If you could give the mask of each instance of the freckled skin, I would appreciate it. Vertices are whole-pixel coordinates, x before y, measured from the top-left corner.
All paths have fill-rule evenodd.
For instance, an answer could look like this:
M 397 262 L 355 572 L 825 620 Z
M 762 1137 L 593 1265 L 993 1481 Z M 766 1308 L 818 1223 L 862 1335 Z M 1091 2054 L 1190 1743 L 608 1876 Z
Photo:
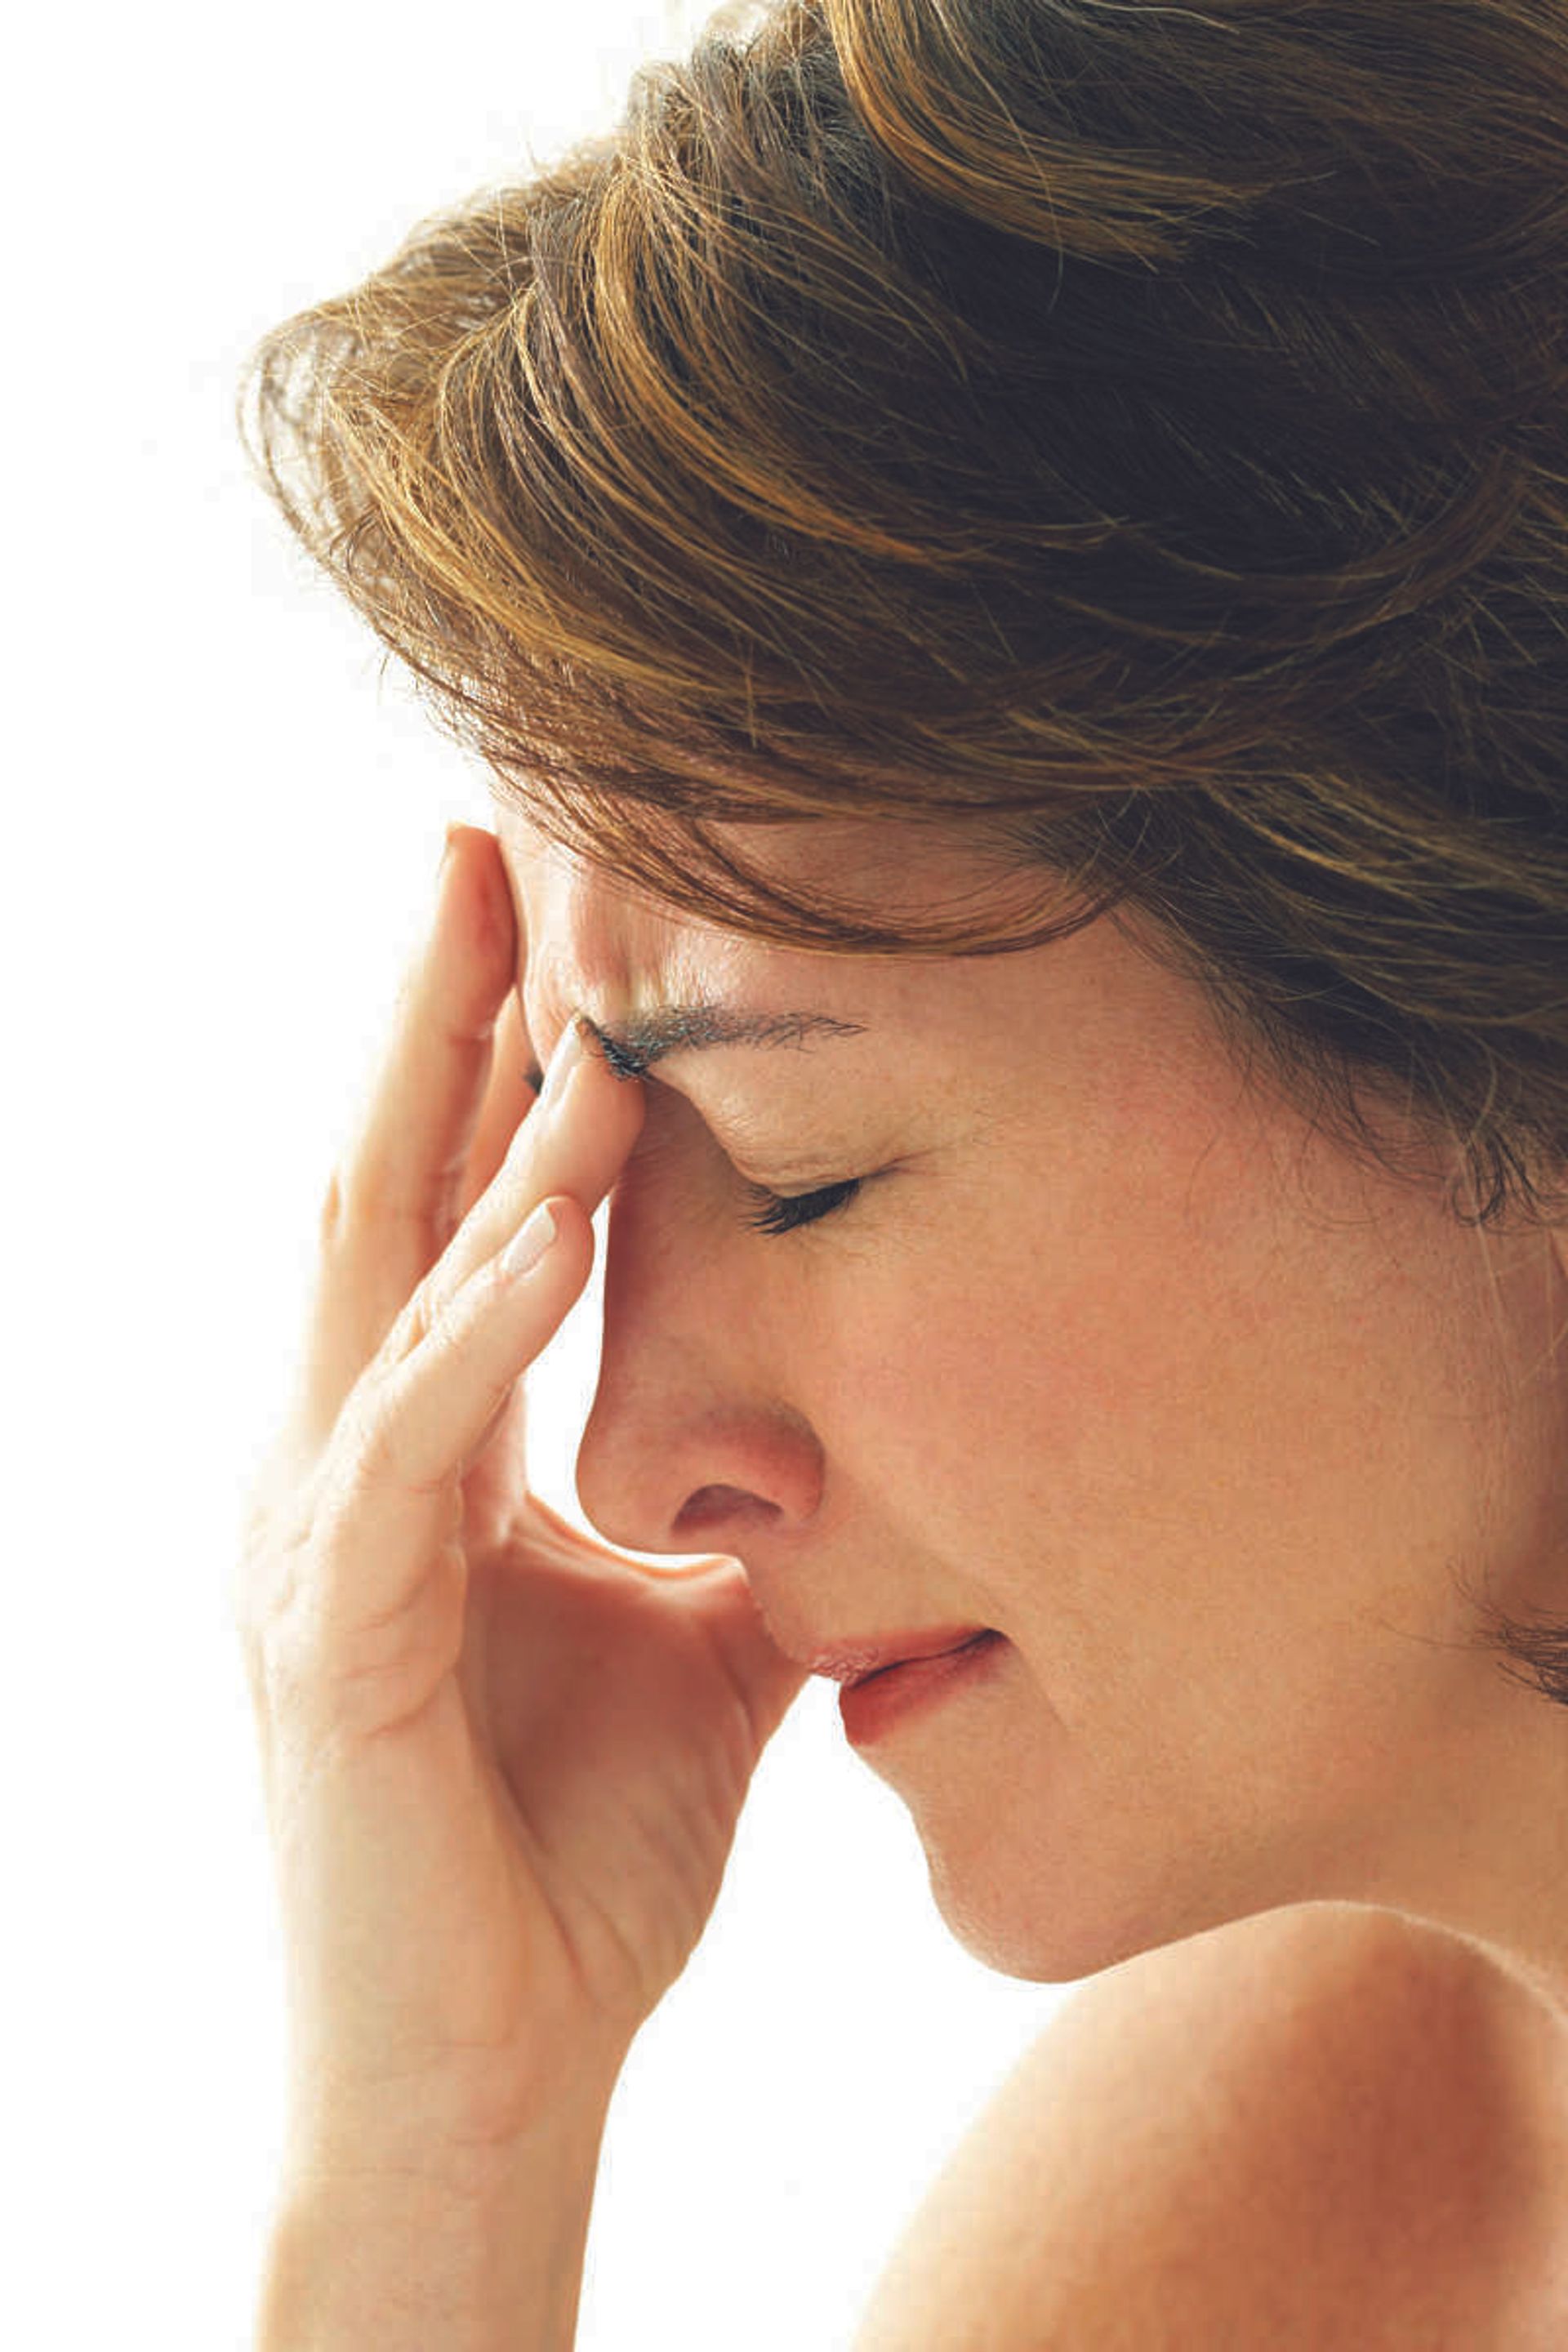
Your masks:
M 1365 1170 L 1230 1067 L 1199 992 L 1145 955 L 1132 918 L 1110 918 L 1048 949 L 972 960 L 833 957 L 767 948 L 630 898 L 500 811 L 497 824 L 527 947 L 523 1004 L 541 1055 L 579 1007 L 604 1020 L 694 995 L 863 1023 L 863 1035 L 673 1057 L 650 1076 L 644 1137 L 611 1206 L 602 1379 L 578 1463 L 583 1506 L 606 1538 L 641 1550 L 731 1550 L 742 1559 L 774 1637 L 795 1654 L 889 1629 L 954 1623 L 996 1627 L 1012 1645 L 984 1686 L 899 1728 L 864 1756 L 910 1806 L 944 1918 L 976 1956 L 1014 1975 L 1062 1982 L 1258 1910 L 1326 1897 L 1387 1905 L 1458 1929 L 1568 2003 L 1568 1721 L 1481 1649 L 1459 1572 L 1508 1608 L 1568 1610 L 1568 1238 L 1467 1232 L 1445 1212 L 1440 1172 L 1425 1191 Z M 952 889 L 969 853 L 863 825 L 820 824 L 769 837 L 779 864 L 918 906 Z M 779 1236 L 750 1229 L 742 1177 L 789 1192 L 866 1175 L 860 1196 L 811 1227 Z

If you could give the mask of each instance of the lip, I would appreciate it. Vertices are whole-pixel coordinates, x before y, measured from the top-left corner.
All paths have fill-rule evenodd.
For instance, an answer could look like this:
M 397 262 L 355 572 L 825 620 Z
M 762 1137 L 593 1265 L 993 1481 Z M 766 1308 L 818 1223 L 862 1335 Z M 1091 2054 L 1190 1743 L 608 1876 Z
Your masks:
M 966 1646 L 990 1629 L 973 1624 L 901 1631 L 847 1641 L 819 1652 L 803 1661 L 809 1671 L 851 1687 L 897 1665 L 943 1656 Z
M 850 1682 L 840 1692 L 838 1708 L 845 1733 L 854 1747 L 865 1748 L 915 1715 L 922 1714 L 942 1700 L 984 1685 L 1008 1643 L 994 1629 L 983 1629 L 957 1646 L 920 1658 L 905 1657 Z

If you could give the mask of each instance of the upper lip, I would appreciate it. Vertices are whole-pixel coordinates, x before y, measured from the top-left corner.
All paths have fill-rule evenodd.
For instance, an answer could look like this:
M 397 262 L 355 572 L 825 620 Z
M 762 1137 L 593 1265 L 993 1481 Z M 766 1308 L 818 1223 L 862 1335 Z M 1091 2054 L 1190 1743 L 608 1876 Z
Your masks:
M 982 1626 L 971 1625 L 920 1629 L 844 1640 L 814 1654 L 802 1661 L 810 1671 L 851 1686 L 896 1664 L 933 1658 L 964 1646 L 992 1629 Z

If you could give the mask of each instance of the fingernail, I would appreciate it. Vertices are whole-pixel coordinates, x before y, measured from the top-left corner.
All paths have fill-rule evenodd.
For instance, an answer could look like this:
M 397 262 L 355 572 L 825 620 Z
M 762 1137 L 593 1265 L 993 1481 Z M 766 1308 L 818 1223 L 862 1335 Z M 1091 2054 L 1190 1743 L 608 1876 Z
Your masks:
M 555 1221 L 548 1203 L 541 1203 L 533 1211 L 502 1253 L 500 1266 L 503 1276 L 510 1279 L 521 1278 L 539 1264 L 553 1243 L 556 1232 Z
M 459 827 L 456 821 L 447 824 L 445 836 L 445 843 L 438 866 L 438 877 L 443 876 L 453 853 L 455 843 L 455 838 Z

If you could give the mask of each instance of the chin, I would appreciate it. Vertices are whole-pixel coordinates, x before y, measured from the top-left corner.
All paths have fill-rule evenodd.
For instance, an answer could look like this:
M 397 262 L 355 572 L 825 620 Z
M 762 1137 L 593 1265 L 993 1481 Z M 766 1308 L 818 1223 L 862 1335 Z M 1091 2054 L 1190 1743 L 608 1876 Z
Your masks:
M 1079 1981 L 1170 1938 L 1162 1933 L 1112 1927 L 1064 1907 L 1047 1925 L 996 1887 L 976 1885 L 969 1875 L 933 1861 L 930 1870 L 931 1894 L 945 1926 L 962 1948 L 984 1967 L 1010 1978 L 1044 1984 L 1066 1984 Z
M 1206 1899 L 1196 1884 L 1179 1893 L 1168 1885 L 1136 1889 L 1106 1877 L 1096 1882 L 1093 1864 L 1047 1885 L 1038 1868 L 999 1869 L 994 1853 L 984 1860 L 927 1845 L 929 1884 L 939 1915 L 958 1943 L 983 1966 L 1010 1978 L 1045 1984 L 1074 1984 L 1143 1954 L 1284 1905 L 1313 1899 L 1310 1895 L 1261 1894 L 1257 1902 Z

